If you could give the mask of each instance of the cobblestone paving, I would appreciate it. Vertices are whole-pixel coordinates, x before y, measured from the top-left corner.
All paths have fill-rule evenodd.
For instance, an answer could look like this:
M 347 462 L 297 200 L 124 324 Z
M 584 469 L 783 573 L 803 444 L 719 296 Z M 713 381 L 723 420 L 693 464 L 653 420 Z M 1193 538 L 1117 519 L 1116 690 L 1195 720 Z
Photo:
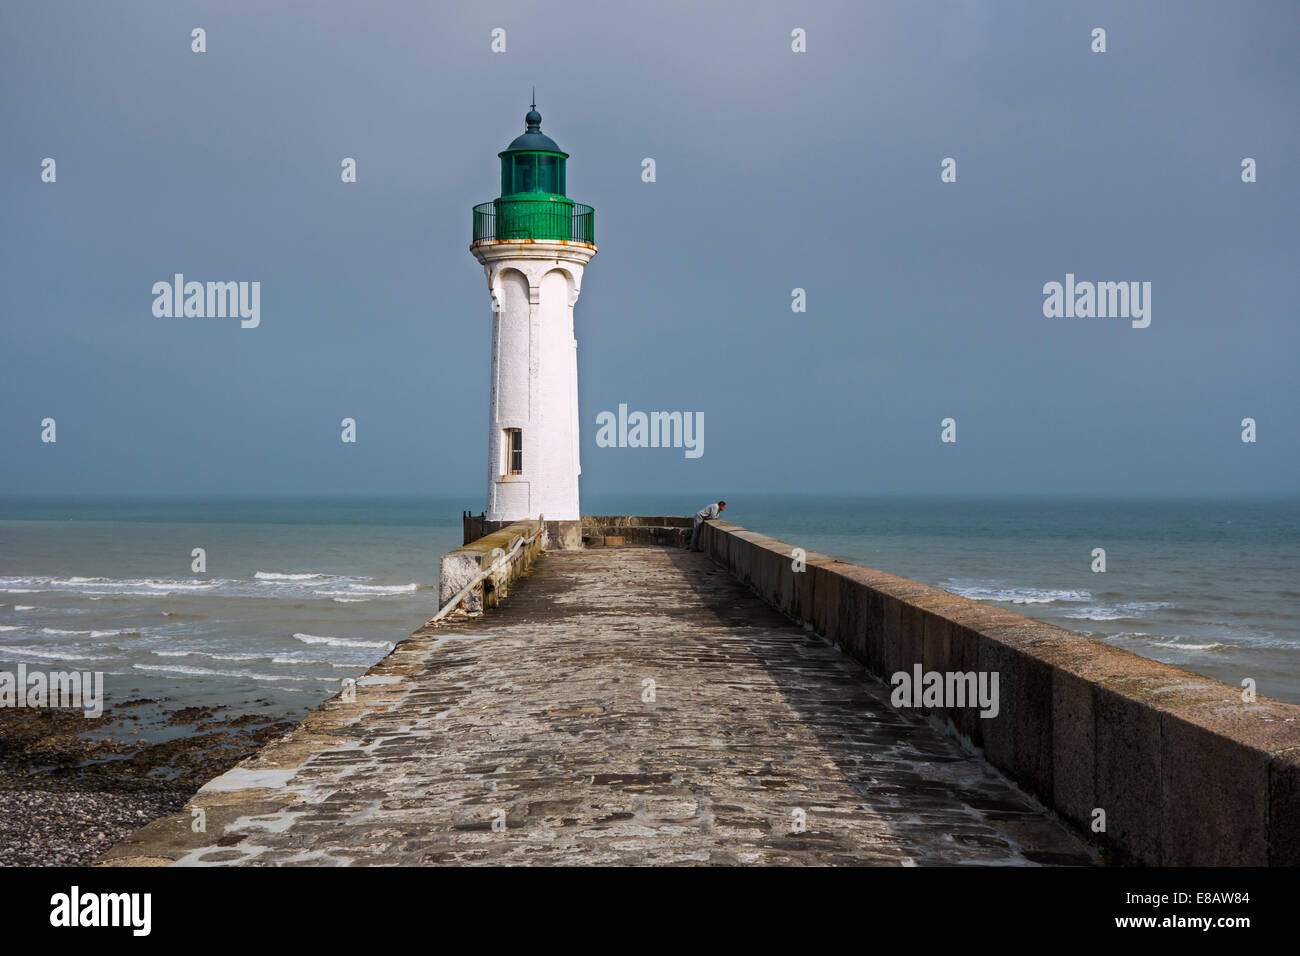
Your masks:
M 779 865 L 1088 864 L 1096 861 L 1088 847 L 991 769 L 920 719 L 888 707 L 888 687 L 873 682 L 855 662 L 771 609 L 703 555 L 674 550 L 629 548 L 547 554 L 498 609 L 483 617 L 421 628 L 359 682 L 354 702 L 333 698 L 296 729 L 198 793 L 185 812 L 156 822 L 112 850 L 104 862 L 116 864 L 775 864 Z M 205 832 L 193 833 L 194 809 L 203 811 Z

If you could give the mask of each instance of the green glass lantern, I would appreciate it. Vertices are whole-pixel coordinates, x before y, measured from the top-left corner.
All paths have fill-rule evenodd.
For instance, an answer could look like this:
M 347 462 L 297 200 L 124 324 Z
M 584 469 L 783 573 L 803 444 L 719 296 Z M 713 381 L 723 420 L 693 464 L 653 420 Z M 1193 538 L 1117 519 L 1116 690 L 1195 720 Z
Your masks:
M 588 206 L 577 204 L 566 195 L 566 161 L 568 157 L 550 137 L 540 131 L 541 117 L 534 104 L 525 117 L 526 130 L 498 155 L 501 163 L 501 196 L 494 201 L 475 208 L 474 225 L 474 241 L 557 240 L 594 243 L 593 210 Z

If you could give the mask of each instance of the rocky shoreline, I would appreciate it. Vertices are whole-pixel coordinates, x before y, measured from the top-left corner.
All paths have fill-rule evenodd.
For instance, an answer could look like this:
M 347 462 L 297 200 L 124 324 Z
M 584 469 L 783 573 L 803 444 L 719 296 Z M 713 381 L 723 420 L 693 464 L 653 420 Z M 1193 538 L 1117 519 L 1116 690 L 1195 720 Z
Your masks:
M 74 711 L 0 709 L 0 866 L 63 866 L 91 864 L 112 845 L 154 819 L 178 811 L 196 790 L 296 724 L 279 712 L 231 714 L 227 708 L 179 707 L 174 701 L 137 698 L 105 710 L 102 716 L 89 719 Z

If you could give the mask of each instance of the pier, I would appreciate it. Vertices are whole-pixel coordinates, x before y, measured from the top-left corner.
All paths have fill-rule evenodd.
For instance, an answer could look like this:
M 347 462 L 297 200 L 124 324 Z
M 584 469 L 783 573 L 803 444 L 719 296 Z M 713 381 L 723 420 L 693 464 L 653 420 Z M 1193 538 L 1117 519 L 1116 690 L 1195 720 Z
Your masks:
M 511 545 L 533 540 L 539 523 L 519 523 L 461 549 L 491 573 L 464 605 L 486 608 L 419 628 L 356 683 L 246 762 L 203 787 L 183 812 L 154 822 L 108 852 L 104 865 L 464 865 L 468 864 L 1087 865 L 1103 862 L 1288 863 L 1296 852 L 1300 707 L 1263 699 L 1244 706 L 1236 689 L 935 588 L 810 553 L 719 520 L 706 528 L 704 555 L 661 545 L 683 528 L 605 519 L 583 525 L 588 549 L 545 552 Z M 935 671 L 997 671 L 1003 688 L 996 716 L 981 717 L 978 708 L 893 707 L 890 685 L 871 675 L 912 670 L 913 663 Z
M 1088 863 L 1089 849 L 997 773 L 922 720 L 889 707 L 887 687 L 868 680 L 859 664 L 766 605 L 704 555 L 647 547 L 549 553 L 485 616 L 420 629 L 361 680 L 352 703 L 337 697 L 251 761 L 210 783 L 190 804 L 204 810 L 206 833 L 193 833 L 191 812 L 158 821 L 109 853 L 109 862 L 205 864 L 600 864 L 779 864 Z

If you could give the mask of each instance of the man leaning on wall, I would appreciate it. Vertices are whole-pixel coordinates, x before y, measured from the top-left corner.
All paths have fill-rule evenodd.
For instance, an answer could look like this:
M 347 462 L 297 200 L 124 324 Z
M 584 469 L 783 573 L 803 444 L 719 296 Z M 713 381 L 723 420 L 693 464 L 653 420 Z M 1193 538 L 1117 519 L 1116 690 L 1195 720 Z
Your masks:
M 698 546 L 700 531 L 705 521 L 717 518 L 726 508 L 726 501 L 719 501 L 703 508 L 696 513 L 694 517 L 693 529 L 688 550 L 697 552 L 701 550 Z

